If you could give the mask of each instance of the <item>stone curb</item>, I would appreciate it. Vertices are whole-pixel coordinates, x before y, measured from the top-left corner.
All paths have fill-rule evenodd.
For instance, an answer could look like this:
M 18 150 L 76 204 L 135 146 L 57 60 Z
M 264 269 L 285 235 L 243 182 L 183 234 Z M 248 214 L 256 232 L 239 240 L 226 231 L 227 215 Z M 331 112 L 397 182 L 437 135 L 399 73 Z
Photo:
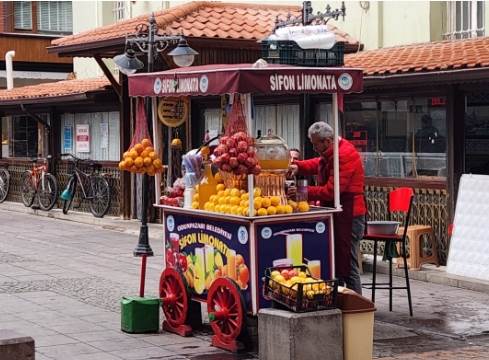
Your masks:
M 486 281 L 472 278 L 459 276 L 447 273 L 445 266 L 436 267 L 435 265 L 423 265 L 422 270 L 416 271 L 409 271 L 409 275 L 410 279 L 414 280 L 460 288 L 462 289 L 475 291 L 489 294 L 489 281 Z M 388 274 L 388 263 L 380 261 L 378 257 L 377 266 L 377 272 L 383 274 Z M 373 266 L 373 259 L 371 258 L 366 259 L 364 255 L 363 264 L 363 270 L 371 273 Z M 404 277 L 404 270 L 401 268 L 397 268 L 396 263 L 393 266 L 393 276 Z
M 125 220 L 120 217 L 109 216 L 105 216 L 102 218 L 96 218 L 90 213 L 79 212 L 70 210 L 67 215 L 63 214 L 62 210 L 57 208 L 47 211 L 25 207 L 23 204 L 14 202 L 5 202 L 0 205 L 0 211 L 2 210 L 27 214 L 80 223 L 91 225 L 99 226 L 107 230 L 111 230 L 133 235 L 139 235 L 140 221 L 133 219 L 129 220 Z M 149 233 L 149 238 L 158 240 L 162 238 L 162 224 L 148 223 Z

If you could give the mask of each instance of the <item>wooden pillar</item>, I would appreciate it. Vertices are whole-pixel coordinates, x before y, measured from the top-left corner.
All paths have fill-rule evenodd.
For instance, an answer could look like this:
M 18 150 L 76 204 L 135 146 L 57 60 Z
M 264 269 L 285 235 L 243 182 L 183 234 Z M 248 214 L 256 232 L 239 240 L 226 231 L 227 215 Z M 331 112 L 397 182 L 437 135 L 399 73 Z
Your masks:
M 131 112 L 130 103 L 130 99 L 128 93 L 128 80 L 126 76 L 122 74 L 120 74 L 119 78 L 121 86 L 120 109 L 120 154 L 123 154 L 129 147 L 131 140 L 131 121 L 130 116 Z M 131 182 L 130 173 L 126 171 L 122 171 L 120 177 L 120 194 L 121 214 L 124 219 L 131 219 Z

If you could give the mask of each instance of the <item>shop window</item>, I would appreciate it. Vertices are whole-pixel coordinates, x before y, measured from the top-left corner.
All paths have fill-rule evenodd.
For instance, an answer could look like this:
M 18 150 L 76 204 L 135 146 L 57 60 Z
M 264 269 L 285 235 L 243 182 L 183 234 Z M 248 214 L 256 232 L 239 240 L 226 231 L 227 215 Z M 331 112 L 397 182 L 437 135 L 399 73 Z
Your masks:
M 255 107 L 254 115 L 255 125 L 255 136 L 259 130 L 263 136 L 270 133 L 282 137 L 288 145 L 289 148 L 300 148 L 301 143 L 300 134 L 300 106 L 297 104 L 278 104 L 274 105 L 260 105 Z
M 14 28 L 20 30 L 32 30 L 32 5 L 30 1 L 17 1 L 13 3 L 14 5 Z
M 61 153 L 70 153 L 80 158 L 104 161 L 116 161 L 120 160 L 120 121 L 118 112 L 97 112 L 95 113 L 66 113 L 61 115 Z
M 355 102 L 347 103 L 344 116 L 345 128 L 344 136 L 354 144 L 363 157 L 366 176 L 399 177 L 419 177 L 423 176 L 440 177 L 446 177 L 447 155 L 446 119 L 445 98 L 441 97 L 427 98 L 421 98 Z
M 16 157 L 25 158 L 38 156 L 38 123 L 29 117 L 25 116 L 10 116 L 2 118 L 2 157 Z M 44 119 L 48 117 L 43 114 Z
M 489 93 L 480 92 L 480 93 L 468 95 L 466 101 L 465 124 L 465 141 L 464 172 L 467 173 L 489 175 L 489 160 L 488 156 L 489 152 Z
M 72 1 L 39 1 L 37 4 L 37 25 L 39 33 L 48 33 L 71 34 L 73 26 L 72 21 L 73 18 L 72 13 Z
M 444 39 L 455 39 L 468 38 L 480 36 L 484 36 L 485 32 L 484 25 L 484 19 L 485 15 L 484 10 L 484 1 L 478 1 L 473 0 L 469 1 L 450 1 L 446 3 L 447 11 L 447 19 L 446 23 L 447 31 L 444 35 Z

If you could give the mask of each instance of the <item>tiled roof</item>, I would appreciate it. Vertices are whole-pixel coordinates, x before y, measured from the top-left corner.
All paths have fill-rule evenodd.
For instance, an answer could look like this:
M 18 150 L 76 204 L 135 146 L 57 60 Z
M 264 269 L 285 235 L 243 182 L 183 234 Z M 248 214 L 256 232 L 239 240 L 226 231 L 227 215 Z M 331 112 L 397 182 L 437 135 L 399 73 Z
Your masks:
M 349 54 L 345 55 L 345 66 L 362 68 L 365 75 L 387 75 L 417 72 L 443 71 L 455 69 L 465 69 L 489 66 L 489 37 L 479 37 L 472 39 L 451 40 L 436 42 L 415 44 L 384 48 L 359 52 L 354 54 Z
M 8 102 L 25 99 L 52 98 L 80 94 L 93 91 L 104 90 L 106 86 L 110 86 L 110 82 L 105 78 L 67 80 L 20 87 L 9 90 L 0 90 L 0 102 Z
M 160 11 L 154 12 L 155 18 L 161 33 L 172 35 L 178 35 L 182 34 L 187 37 L 253 40 L 260 40 L 269 35 L 273 28 L 277 16 L 284 20 L 289 12 L 293 16 L 300 16 L 302 7 L 295 6 L 260 4 L 222 3 L 218 2 L 194 1 Z M 123 39 L 127 34 L 134 33 L 137 24 L 146 23 L 149 14 L 141 16 L 58 39 L 51 42 L 53 46 L 67 46 L 118 39 Z M 336 33 L 338 41 L 342 41 L 356 46 L 359 42 L 334 26 L 330 25 L 331 29 Z

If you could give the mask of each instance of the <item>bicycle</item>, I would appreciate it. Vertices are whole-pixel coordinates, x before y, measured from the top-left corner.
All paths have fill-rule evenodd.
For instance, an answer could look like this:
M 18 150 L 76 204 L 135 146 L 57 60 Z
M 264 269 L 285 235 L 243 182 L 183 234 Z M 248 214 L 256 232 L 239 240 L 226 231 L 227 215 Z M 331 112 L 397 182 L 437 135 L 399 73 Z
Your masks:
M 31 170 L 27 170 L 22 176 L 21 185 L 22 183 L 21 193 L 23 204 L 27 207 L 31 207 L 37 195 L 38 198 L 39 206 L 42 210 L 48 211 L 52 209 L 56 203 L 58 195 L 58 184 L 55 176 L 48 172 L 48 162 L 51 157 L 49 155 L 46 159 L 42 158 L 38 158 L 32 159 L 33 166 Z M 36 165 L 40 161 L 44 162 L 40 165 Z
M 67 214 L 72 204 L 76 192 L 80 187 L 82 200 L 86 200 L 90 201 L 90 209 L 92 214 L 96 217 L 103 217 L 109 210 L 111 198 L 111 191 L 110 186 L 106 178 L 98 173 L 101 167 L 101 165 L 93 161 L 78 158 L 71 154 L 61 154 L 62 157 L 70 156 L 74 166 L 74 170 L 69 179 L 66 188 L 61 194 L 61 198 L 63 201 L 63 213 Z M 86 164 L 93 170 L 89 173 L 86 173 L 78 167 L 82 164 Z
M 5 167 L 1 167 L 0 170 L 0 203 L 4 202 L 7 197 L 9 191 L 10 181 L 10 174 L 7 168 Z

